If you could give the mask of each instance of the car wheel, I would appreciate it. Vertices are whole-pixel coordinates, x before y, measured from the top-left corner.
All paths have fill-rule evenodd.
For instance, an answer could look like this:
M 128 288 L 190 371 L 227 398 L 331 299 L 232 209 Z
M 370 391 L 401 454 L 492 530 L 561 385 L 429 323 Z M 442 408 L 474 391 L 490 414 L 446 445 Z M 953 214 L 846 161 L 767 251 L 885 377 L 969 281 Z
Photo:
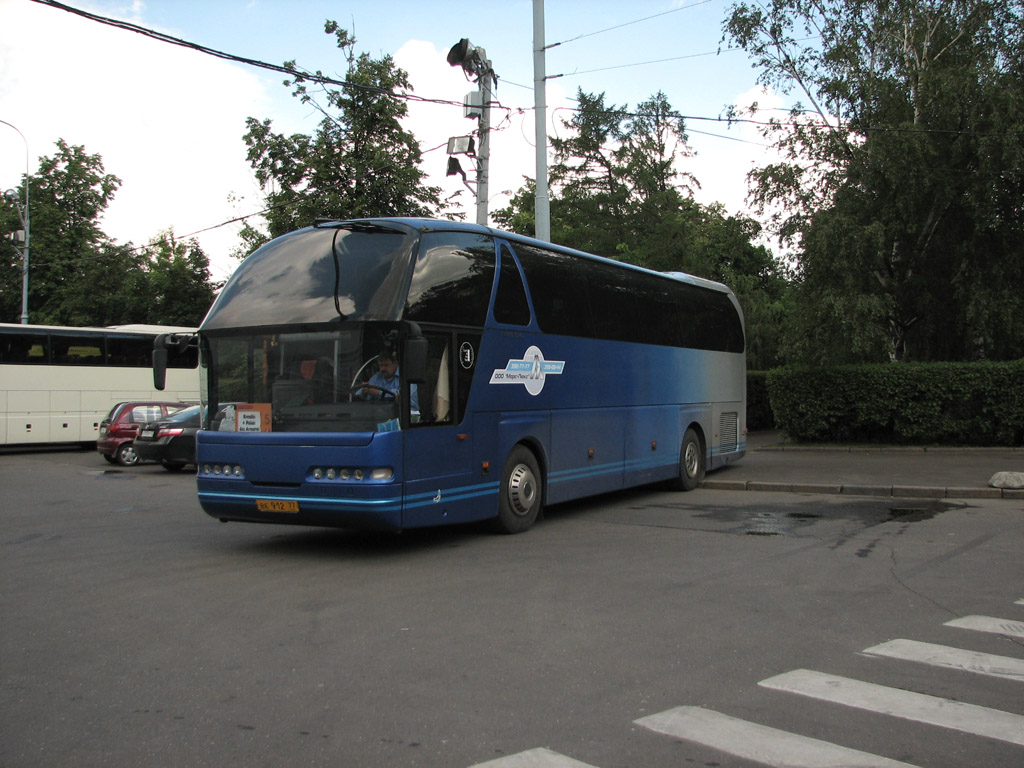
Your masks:
M 178 462 L 164 461 L 162 465 L 165 469 L 169 471 L 176 472 L 180 471 L 187 465 L 182 462 Z
M 117 462 L 124 466 L 133 466 L 139 463 L 139 458 L 134 448 L 133 442 L 124 442 L 116 451 Z
M 700 438 L 694 429 L 690 428 L 686 431 L 682 444 L 679 465 L 679 476 L 675 484 L 679 490 L 690 491 L 696 489 L 704 478 L 705 472 L 705 457 Z
M 498 516 L 494 521 L 494 527 L 498 532 L 511 534 L 524 532 L 531 527 L 537 518 L 543 503 L 543 482 L 537 461 L 532 451 L 521 445 L 517 445 L 510 453 L 505 463 L 499 494 Z

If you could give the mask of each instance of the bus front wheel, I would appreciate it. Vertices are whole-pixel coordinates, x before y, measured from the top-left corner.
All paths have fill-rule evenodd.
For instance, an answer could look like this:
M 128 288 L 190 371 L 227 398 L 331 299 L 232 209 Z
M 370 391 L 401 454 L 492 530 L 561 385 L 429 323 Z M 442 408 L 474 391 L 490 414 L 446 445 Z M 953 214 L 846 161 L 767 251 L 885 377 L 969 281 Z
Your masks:
M 679 490 L 690 491 L 696 489 L 705 476 L 705 457 L 700 438 L 694 429 L 688 428 L 683 439 L 679 464 L 679 475 L 676 485 Z
M 510 453 L 504 465 L 500 490 L 498 515 L 494 522 L 497 531 L 510 534 L 525 532 L 533 525 L 541 509 L 543 500 L 543 486 L 538 463 L 532 451 L 519 444 Z

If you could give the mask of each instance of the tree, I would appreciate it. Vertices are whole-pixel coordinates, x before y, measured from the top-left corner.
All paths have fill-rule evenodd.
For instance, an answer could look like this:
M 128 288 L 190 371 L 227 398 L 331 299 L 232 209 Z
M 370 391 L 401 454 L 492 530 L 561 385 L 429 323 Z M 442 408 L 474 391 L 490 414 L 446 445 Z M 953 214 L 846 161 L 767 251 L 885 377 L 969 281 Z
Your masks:
M 210 279 L 208 258 L 196 240 L 179 241 L 175 239 L 172 229 L 160 234 L 147 248 L 147 261 L 148 295 L 151 299 L 147 316 L 148 323 L 171 325 L 198 326 L 213 302 L 214 292 Z
M 113 244 L 100 229 L 99 221 L 121 182 L 115 175 L 105 173 L 101 157 L 60 139 L 54 156 L 40 158 L 38 172 L 22 183 L 30 184 L 31 224 L 31 253 L 29 291 L 29 313 L 31 322 L 75 325 L 115 323 L 142 296 L 125 276 L 140 265 L 139 257 L 128 248 Z M 16 284 L 14 262 L 4 260 L 2 315 L 14 322 L 20 316 L 21 278 L 20 258 L 18 254 Z M 3 223 L 5 233 L 18 226 L 13 209 L 5 205 Z
M 1019 290 L 1024 268 L 1024 90 L 1022 3 L 985 0 L 771 0 L 756 5 L 742 2 L 733 7 L 725 25 L 727 37 L 753 55 L 763 83 L 786 92 L 798 91 L 809 105 L 810 117 L 798 101 L 787 121 L 774 120 L 767 130 L 785 158 L 752 174 L 753 194 L 762 211 L 775 210 L 774 232 L 797 247 L 798 276 L 790 347 L 805 361 L 1008 359 L 1024 355 L 1024 293 Z
M 336 88 L 326 84 L 321 72 L 311 75 L 300 73 L 293 62 L 285 63 L 295 74 L 285 85 L 295 88 L 292 94 L 324 115 L 312 135 L 274 133 L 270 119 L 247 118 L 248 158 L 265 193 L 269 237 L 275 237 L 311 223 L 318 217 L 347 218 L 370 216 L 422 216 L 436 214 L 442 207 L 439 188 L 423 185 L 425 174 L 420 168 L 421 151 L 413 135 L 402 128 L 400 121 L 408 112 L 404 95 L 412 91 L 407 74 L 388 56 L 378 59 L 354 52 L 355 38 L 329 20 L 324 31 L 333 35 L 348 64 L 344 85 Z M 269 238 L 251 228 L 245 233 L 245 245 L 252 247 Z M 319 92 L 310 90 L 319 83 Z
M 76 326 L 142 323 L 197 325 L 214 297 L 206 257 L 195 241 L 175 243 L 171 232 L 163 233 L 155 245 L 147 249 L 113 242 L 100 228 L 100 219 L 120 185 L 120 179 L 105 172 L 101 155 L 87 153 L 84 148 L 59 140 L 54 156 L 40 158 L 38 173 L 29 177 L 31 212 L 31 248 L 29 314 L 32 323 Z M 21 254 L 8 246 L 0 266 L 0 318 L 16 323 L 21 314 Z M 21 226 L 11 201 L 5 201 L 0 211 L 0 237 Z

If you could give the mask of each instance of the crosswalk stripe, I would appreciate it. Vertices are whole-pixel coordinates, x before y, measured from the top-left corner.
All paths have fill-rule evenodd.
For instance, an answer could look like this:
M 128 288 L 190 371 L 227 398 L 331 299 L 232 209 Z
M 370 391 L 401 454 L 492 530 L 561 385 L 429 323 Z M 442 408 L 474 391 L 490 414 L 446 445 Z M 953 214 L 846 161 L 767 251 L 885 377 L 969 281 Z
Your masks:
M 842 767 L 875 768 L 913 768 L 910 764 L 893 760 L 804 736 L 753 723 L 699 707 L 681 706 L 664 712 L 638 719 L 635 723 L 654 731 L 707 746 L 725 753 L 766 765 L 790 768 L 837 768 Z
M 991 738 L 1024 746 L 1024 717 L 1018 715 L 984 707 L 807 670 L 795 670 L 760 682 L 761 687 L 799 694 L 817 699 Z
M 1024 637 L 1024 622 L 985 616 L 972 615 L 944 623 L 948 626 L 1016 637 Z
M 866 654 L 922 663 L 945 668 L 961 670 L 984 675 L 1009 679 L 1024 682 L 1024 659 L 1020 659 L 958 649 L 945 646 L 904 639 L 897 639 L 863 650 Z
M 471 766 L 471 768 L 596 768 L 591 765 L 560 754 L 546 748 L 536 748 Z

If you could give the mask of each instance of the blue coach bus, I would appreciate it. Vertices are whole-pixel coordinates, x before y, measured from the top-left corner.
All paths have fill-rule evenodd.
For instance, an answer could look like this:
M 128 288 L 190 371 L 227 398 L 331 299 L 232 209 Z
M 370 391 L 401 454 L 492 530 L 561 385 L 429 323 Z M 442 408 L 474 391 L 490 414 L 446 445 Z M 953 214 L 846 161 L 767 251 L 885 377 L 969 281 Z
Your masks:
M 515 534 L 531 527 L 543 505 L 663 480 L 692 490 L 707 471 L 737 460 L 745 453 L 745 340 L 740 306 L 727 286 L 679 273 L 663 274 L 473 224 L 421 219 L 324 221 L 273 240 L 250 255 L 227 283 L 199 329 L 201 391 L 208 420 L 197 439 L 198 493 L 203 510 L 219 520 L 396 530 L 491 519 L 498 530 Z M 392 376 L 390 386 L 371 386 L 378 368 Z M 158 347 L 190 343 L 170 335 Z

